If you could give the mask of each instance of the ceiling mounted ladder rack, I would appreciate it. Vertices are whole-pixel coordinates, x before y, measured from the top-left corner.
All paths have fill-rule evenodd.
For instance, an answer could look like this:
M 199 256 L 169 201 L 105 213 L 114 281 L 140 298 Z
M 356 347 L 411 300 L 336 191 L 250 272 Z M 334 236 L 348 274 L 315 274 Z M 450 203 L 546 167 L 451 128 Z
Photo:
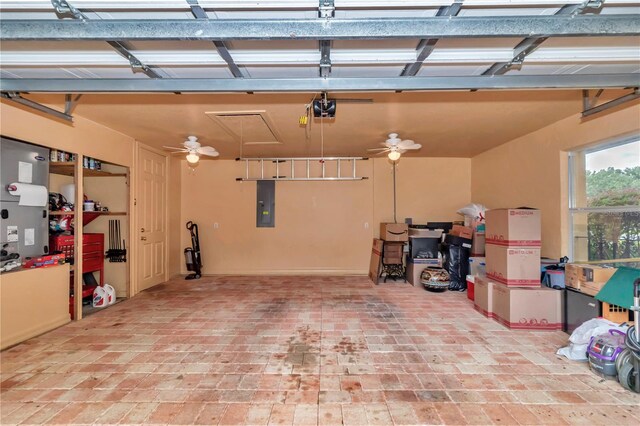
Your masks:
M 357 162 L 368 160 L 368 157 L 295 157 L 293 158 L 236 158 L 236 161 L 245 163 L 245 177 L 236 178 L 237 181 L 257 181 L 261 180 L 280 181 L 355 181 L 369 179 L 365 177 L 357 176 Z

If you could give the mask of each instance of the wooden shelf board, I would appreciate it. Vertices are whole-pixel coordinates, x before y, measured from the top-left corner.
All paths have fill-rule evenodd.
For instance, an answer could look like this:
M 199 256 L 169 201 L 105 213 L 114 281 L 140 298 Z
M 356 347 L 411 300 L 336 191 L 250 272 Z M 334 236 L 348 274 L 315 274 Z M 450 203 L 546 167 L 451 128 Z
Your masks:
M 50 162 L 49 169 L 50 173 L 68 176 L 75 176 L 75 163 L 70 163 Z M 111 173 L 106 171 L 100 170 L 91 169 L 83 168 L 83 173 L 84 177 L 125 177 L 128 175 L 125 173 Z
M 83 214 L 86 213 L 90 213 L 92 214 L 99 213 L 99 215 L 119 216 L 123 216 L 127 215 L 127 212 L 98 212 L 92 211 L 94 212 L 83 212 Z M 56 216 L 75 215 L 75 211 L 50 211 L 49 214 L 51 216 Z

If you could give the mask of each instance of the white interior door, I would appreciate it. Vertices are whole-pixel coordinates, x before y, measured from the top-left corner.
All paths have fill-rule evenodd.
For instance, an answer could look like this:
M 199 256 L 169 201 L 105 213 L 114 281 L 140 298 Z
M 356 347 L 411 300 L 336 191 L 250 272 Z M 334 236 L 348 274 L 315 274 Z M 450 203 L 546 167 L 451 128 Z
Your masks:
M 166 277 L 166 241 L 167 237 L 166 214 L 167 157 L 139 146 L 138 153 L 138 174 L 136 199 L 138 223 L 137 231 L 138 237 L 138 291 L 144 290 L 165 281 Z

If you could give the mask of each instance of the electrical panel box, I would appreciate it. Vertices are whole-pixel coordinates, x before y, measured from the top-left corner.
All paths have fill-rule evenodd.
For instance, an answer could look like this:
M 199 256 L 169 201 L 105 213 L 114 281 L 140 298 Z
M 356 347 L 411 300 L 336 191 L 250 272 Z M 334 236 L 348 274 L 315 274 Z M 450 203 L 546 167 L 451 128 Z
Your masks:
M 275 181 L 259 180 L 257 182 L 257 205 L 256 227 L 275 227 Z

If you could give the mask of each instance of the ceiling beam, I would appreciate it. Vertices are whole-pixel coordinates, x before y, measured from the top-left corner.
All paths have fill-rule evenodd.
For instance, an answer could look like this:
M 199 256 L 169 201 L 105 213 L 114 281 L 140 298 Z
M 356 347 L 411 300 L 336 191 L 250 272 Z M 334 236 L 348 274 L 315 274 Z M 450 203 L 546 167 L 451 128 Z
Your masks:
M 417 46 L 417 56 L 416 61 L 405 66 L 400 75 L 403 76 L 415 76 L 418 72 L 426 59 L 430 56 L 434 49 L 438 39 L 422 39 Z M 456 0 L 451 6 L 441 7 L 436 14 L 436 16 L 456 16 L 461 9 L 463 0 Z
M 213 43 L 222 59 L 226 62 L 229 69 L 233 76 L 237 78 L 244 78 L 245 76 L 239 67 L 235 62 L 229 51 L 228 46 L 222 41 L 218 40 L 214 40 Z M 196 19 L 208 20 L 209 18 L 204 9 L 199 5 L 198 0 L 187 0 L 192 13 Z
M 528 37 L 521 41 L 514 49 L 514 53 L 513 57 L 510 61 L 494 63 L 492 66 L 482 73 L 482 75 L 501 75 L 514 68 L 521 67 L 526 57 L 538 49 L 549 37 Z M 591 10 L 599 9 L 603 6 L 604 0 L 587 0 L 579 5 L 565 5 L 556 12 L 554 16 L 575 16 Z
M 354 92 L 361 91 L 371 92 L 380 91 L 481 90 L 581 89 L 637 87 L 640 83 L 640 76 L 636 74 L 599 74 L 595 75 L 572 74 L 568 75 L 545 75 L 438 77 L 415 77 L 404 79 L 395 77 L 387 78 L 291 78 L 269 79 L 104 79 L 0 79 L 0 90 L 6 92 L 59 93 L 73 93 L 182 92 L 220 93 L 245 92 L 307 92 L 330 91 Z
M 579 36 L 620 36 L 640 35 L 640 16 L 635 14 L 623 15 L 577 16 L 524 16 L 389 18 L 333 19 L 328 21 L 323 19 L 197 20 L 93 20 L 87 21 L 71 20 L 67 21 L 45 20 L 3 20 L 0 30 L 0 40 L 7 41 L 51 40 L 55 41 L 114 40 L 289 40 L 386 39 L 419 38 L 526 37 Z

